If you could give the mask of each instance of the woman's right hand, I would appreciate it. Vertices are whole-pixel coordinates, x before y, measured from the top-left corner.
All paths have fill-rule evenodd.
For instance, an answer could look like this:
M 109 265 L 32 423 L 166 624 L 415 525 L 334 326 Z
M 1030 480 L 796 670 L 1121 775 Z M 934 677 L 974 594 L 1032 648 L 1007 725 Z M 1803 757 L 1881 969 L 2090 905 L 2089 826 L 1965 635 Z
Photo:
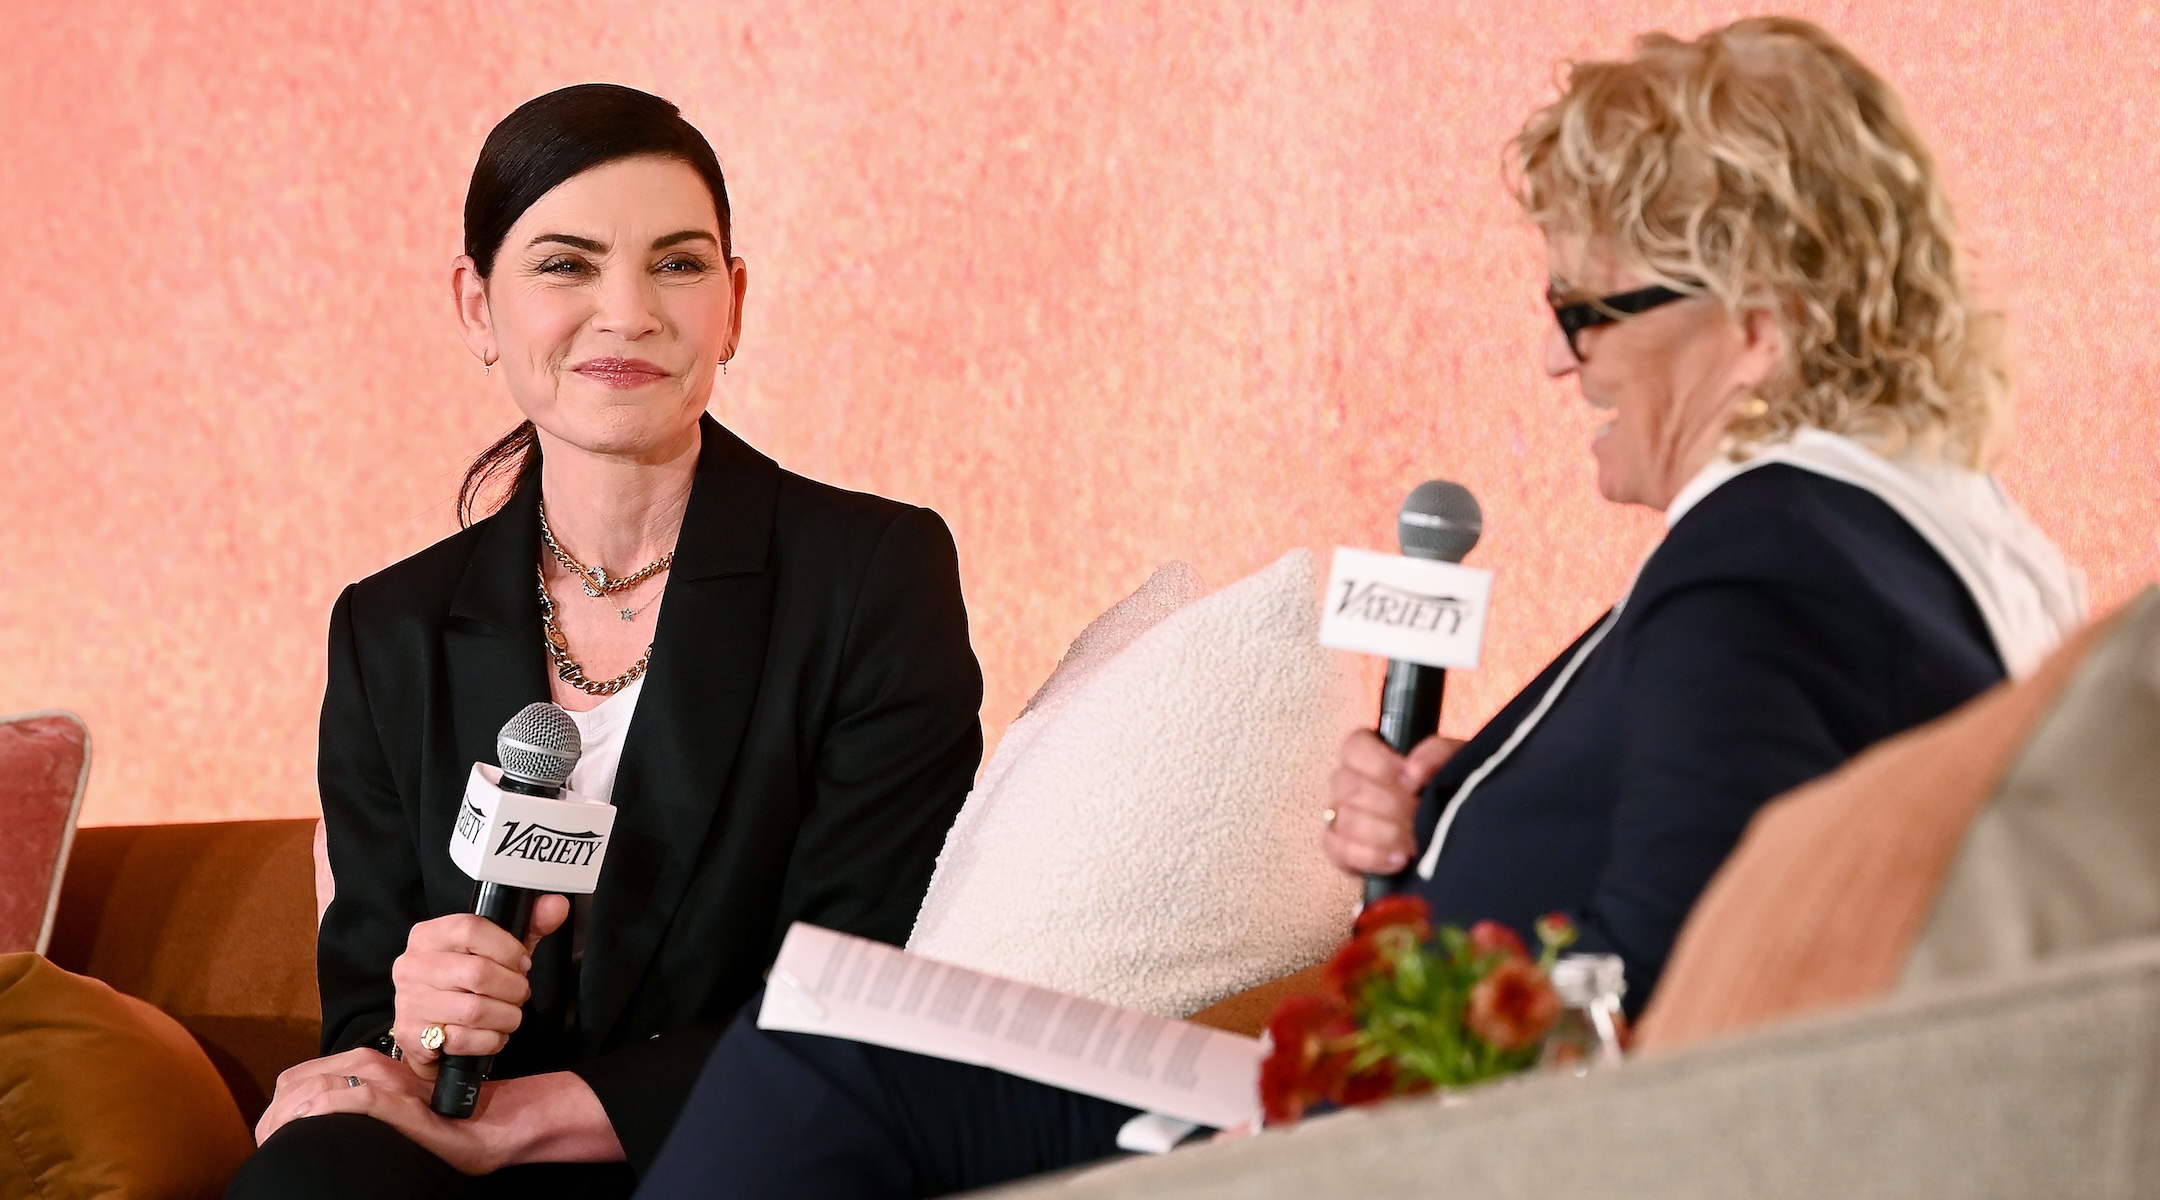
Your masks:
M 393 1034 L 406 1062 L 421 1078 L 433 1079 L 442 1055 L 489 1055 L 501 1051 L 522 1020 L 522 1006 L 532 993 L 527 977 L 535 944 L 567 919 L 571 907 L 566 897 L 550 894 L 536 900 L 527 935 L 522 942 L 491 921 L 473 914 L 452 914 L 412 926 L 406 949 L 393 964 L 391 974 L 395 989 Z M 441 1049 L 431 1051 L 422 1046 L 421 1031 L 437 1024 L 445 1030 Z
M 1336 865 L 1349 873 L 1391 875 L 1400 872 L 1417 850 L 1413 828 L 1421 790 L 1462 743 L 1435 735 L 1422 741 L 1406 756 L 1398 755 L 1371 730 L 1357 730 L 1344 741 L 1330 784 L 1332 817 L 1323 838 L 1323 849 Z

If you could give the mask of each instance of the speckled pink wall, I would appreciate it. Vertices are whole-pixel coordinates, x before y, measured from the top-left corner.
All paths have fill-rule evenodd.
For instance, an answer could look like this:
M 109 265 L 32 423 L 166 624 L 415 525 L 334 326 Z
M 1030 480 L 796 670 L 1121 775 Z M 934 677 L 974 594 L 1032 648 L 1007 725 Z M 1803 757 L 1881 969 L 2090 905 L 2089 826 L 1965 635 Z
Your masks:
M 752 289 L 743 351 L 715 398 L 716 415 L 799 472 L 936 506 L 956 528 L 995 736 L 1082 624 L 1168 558 L 1186 558 L 1217 586 L 1298 545 L 1386 544 L 1396 499 L 1429 475 L 1466 481 L 1489 514 L 1480 561 L 1501 571 L 1486 666 L 1451 689 L 1451 727 L 1479 721 L 1617 593 L 1656 525 L 1596 500 L 1585 446 L 1595 418 L 1536 370 L 1541 260 L 1499 185 L 1500 147 L 1570 56 L 1615 54 L 1642 28 L 1691 33 L 1746 11 L 1712 3 L 984 3 L 162 3 L 15 4 L 0 56 L 0 660 L 0 711 L 65 705 L 87 716 L 97 744 L 86 822 L 310 814 L 323 621 L 339 587 L 447 533 L 460 464 L 515 417 L 454 336 L 446 281 L 466 173 L 487 128 L 519 101 L 566 82 L 614 79 L 674 97 L 714 141 L 729 171 Z M 1893 78 L 1938 148 L 1989 291 L 2020 335 L 2021 429 L 2003 477 L 2112 602 L 2160 567 L 2160 316 L 2151 264 L 2160 219 L 2160 103 L 2150 4 L 1800 4 Z

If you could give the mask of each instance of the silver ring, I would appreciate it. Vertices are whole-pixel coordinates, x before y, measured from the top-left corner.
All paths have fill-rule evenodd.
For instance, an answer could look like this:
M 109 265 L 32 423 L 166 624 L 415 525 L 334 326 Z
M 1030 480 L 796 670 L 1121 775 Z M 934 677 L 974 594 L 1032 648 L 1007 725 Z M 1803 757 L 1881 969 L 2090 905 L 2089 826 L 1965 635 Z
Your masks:
M 348 1075 L 343 1077 L 348 1088 L 356 1088 L 364 1085 L 364 1081 L 360 1078 L 353 1075 Z
M 1327 807 L 1322 814 L 1324 827 L 1331 831 L 1335 828 L 1338 817 L 1338 811 L 1333 807 Z

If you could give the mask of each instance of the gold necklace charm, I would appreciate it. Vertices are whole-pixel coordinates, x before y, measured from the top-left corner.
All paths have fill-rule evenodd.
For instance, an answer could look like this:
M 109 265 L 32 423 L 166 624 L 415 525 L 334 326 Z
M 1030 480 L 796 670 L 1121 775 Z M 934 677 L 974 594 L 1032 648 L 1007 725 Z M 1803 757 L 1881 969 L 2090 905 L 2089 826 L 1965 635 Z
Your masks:
M 597 598 L 627 589 L 671 567 L 674 552 L 670 552 L 626 576 L 610 577 L 604 568 L 587 566 L 564 551 L 554 537 L 546 517 L 544 501 L 539 504 L 539 526 L 544 546 L 558 563 L 578 576 L 585 595 Z
M 651 644 L 632 667 L 618 676 L 605 680 L 594 680 L 587 678 L 582 667 L 570 656 L 567 640 L 555 620 L 554 603 L 546 587 L 544 571 L 535 563 L 538 600 L 546 648 L 558 676 L 564 682 L 588 694 L 600 696 L 613 695 L 642 677 L 648 669 L 652 652 Z

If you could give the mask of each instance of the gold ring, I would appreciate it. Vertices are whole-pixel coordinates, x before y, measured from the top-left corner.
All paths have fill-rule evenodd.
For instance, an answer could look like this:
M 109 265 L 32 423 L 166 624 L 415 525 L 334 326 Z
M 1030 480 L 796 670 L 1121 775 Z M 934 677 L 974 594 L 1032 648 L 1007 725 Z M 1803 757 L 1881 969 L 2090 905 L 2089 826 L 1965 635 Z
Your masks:
M 1322 815 L 1324 827 L 1331 831 L 1335 828 L 1338 816 L 1337 811 L 1333 806 L 1325 809 Z
M 446 1034 L 443 1026 L 439 1024 L 432 1024 L 427 1026 L 420 1032 L 419 1041 L 422 1047 L 431 1052 L 439 1052 L 444 1045 Z

